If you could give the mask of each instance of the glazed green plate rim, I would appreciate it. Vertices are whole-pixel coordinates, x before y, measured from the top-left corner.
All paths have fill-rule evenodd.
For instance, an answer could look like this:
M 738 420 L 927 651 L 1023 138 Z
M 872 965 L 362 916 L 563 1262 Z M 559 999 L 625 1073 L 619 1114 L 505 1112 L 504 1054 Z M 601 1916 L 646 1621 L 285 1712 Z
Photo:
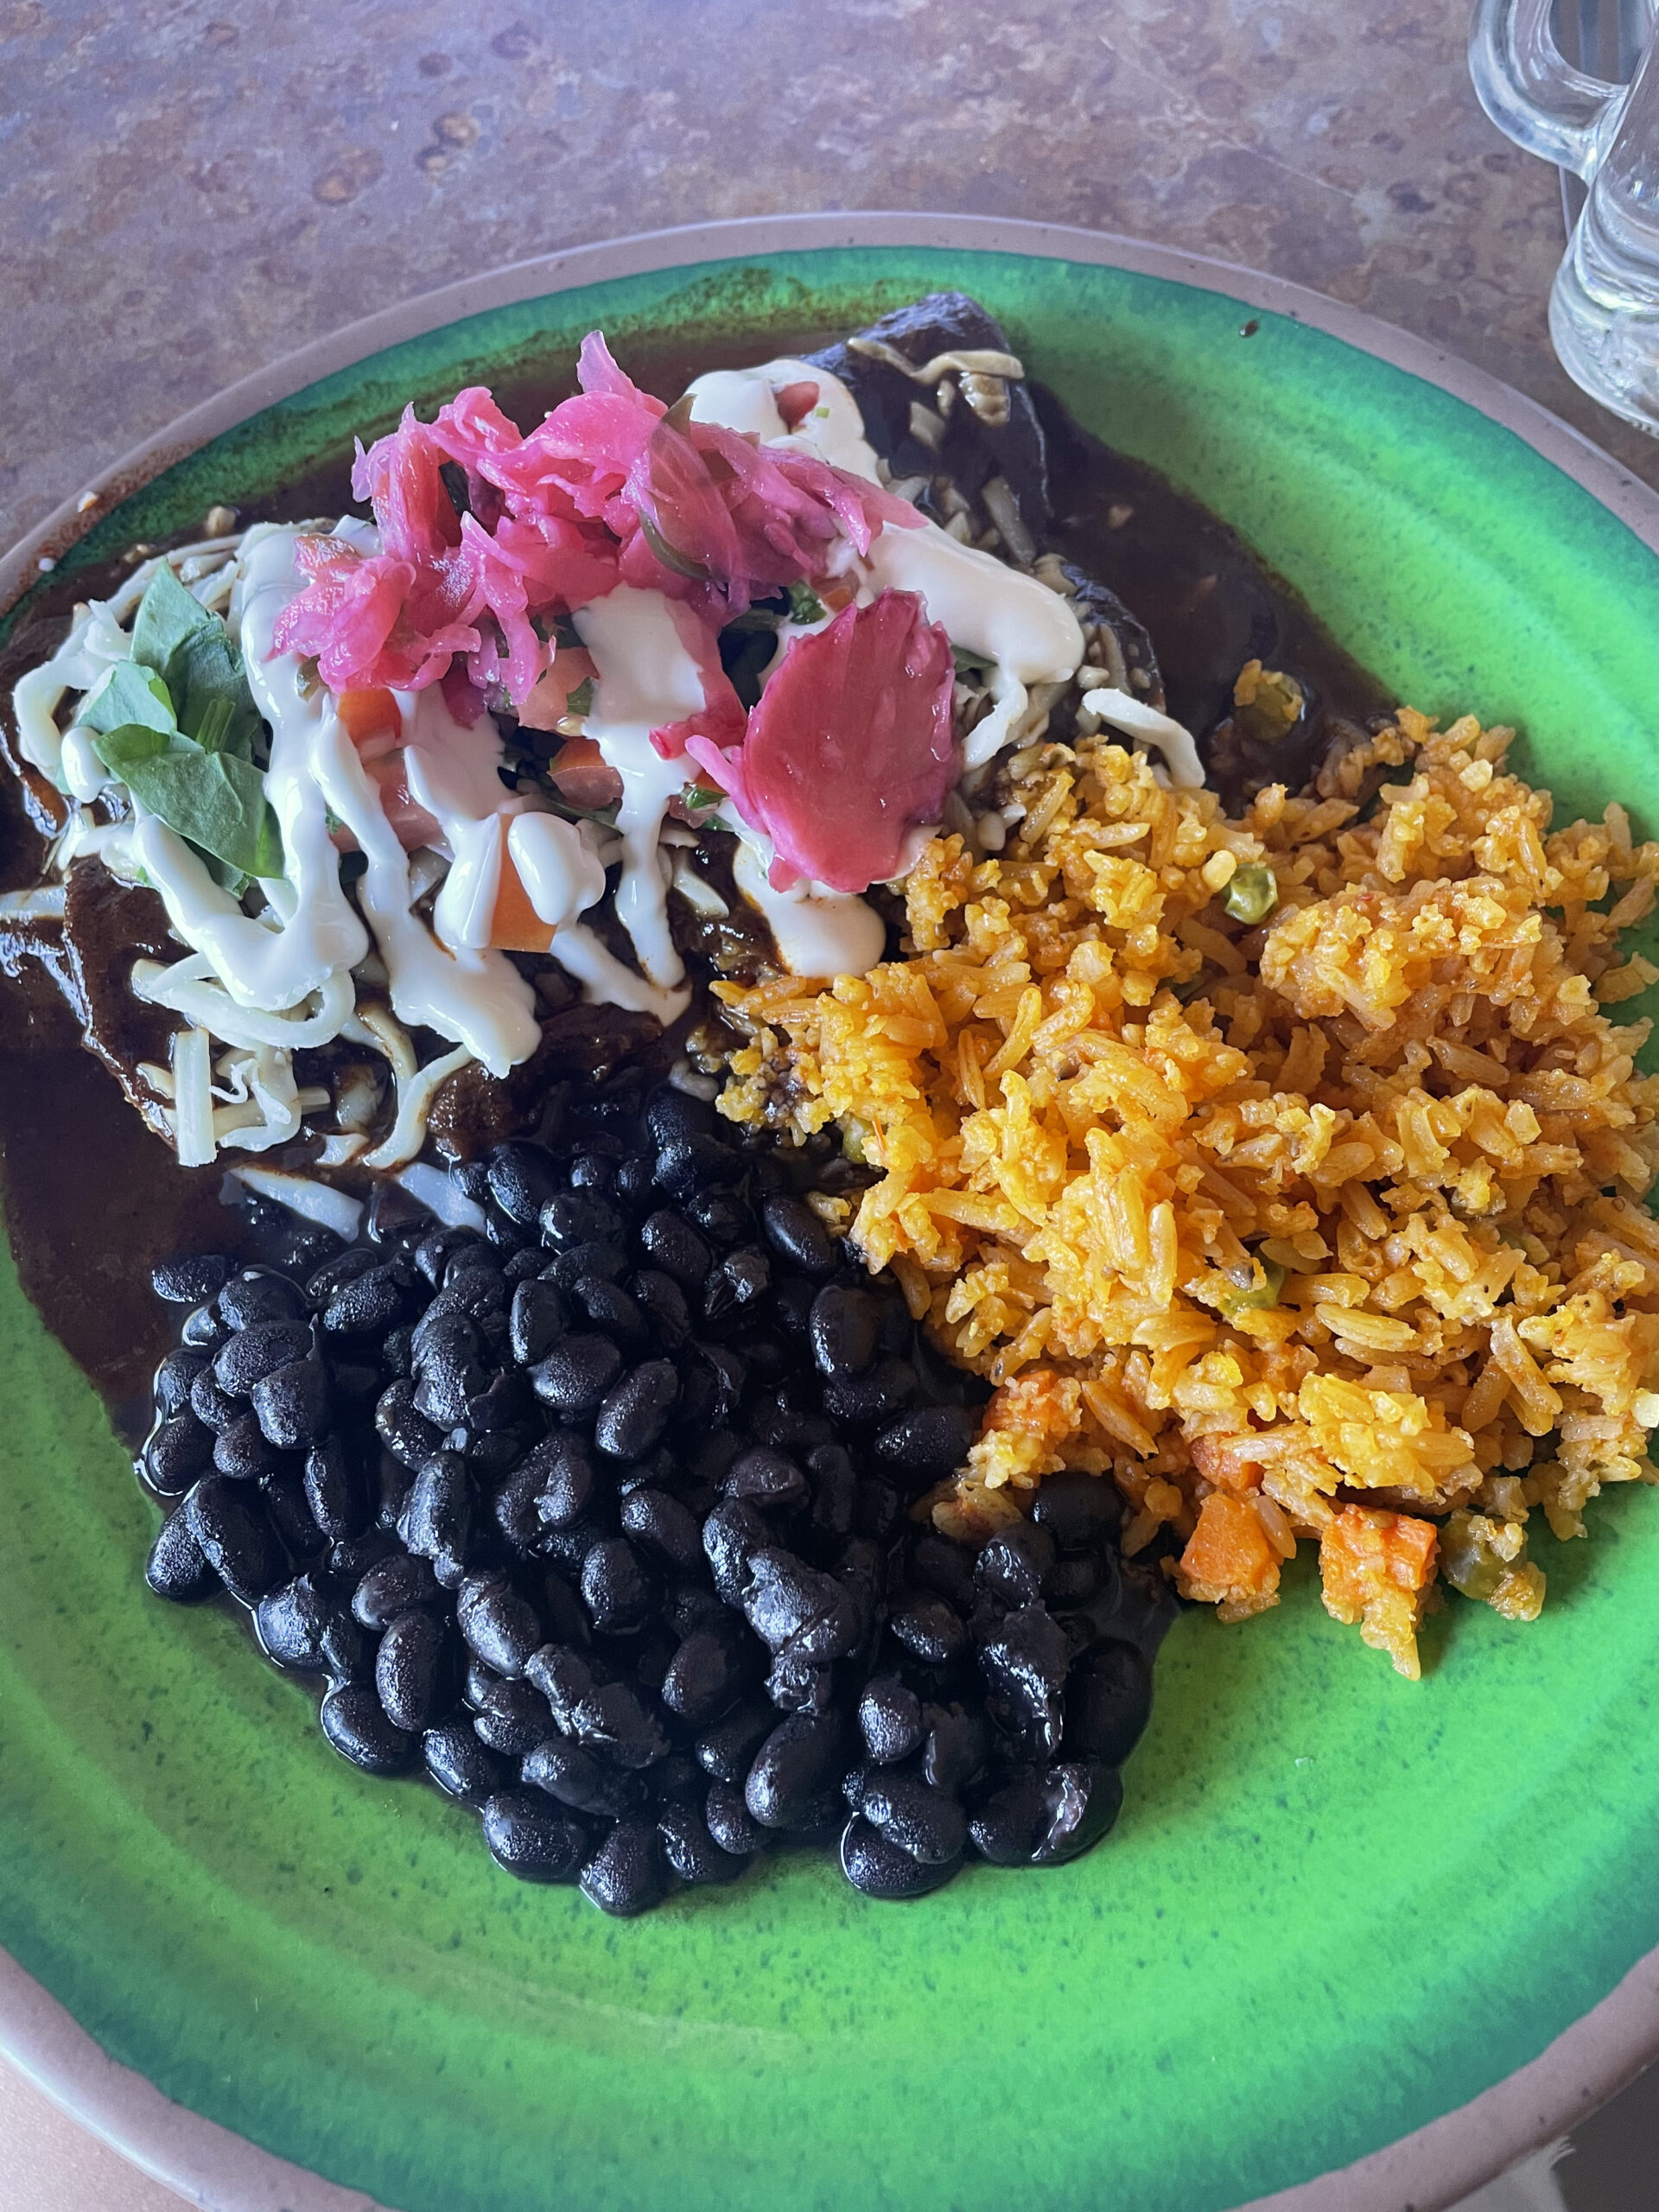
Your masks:
M 226 389 L 86 486 L 0 562 L 1 611 L 118 502 L 212 439 L 283 398 L 385 347 L 471 315 L 582 286 L 706 263 L 836 247 L 952 249 L 1092 264 L 1222 295 L 1317 329 L 1450 394 L 1517 435 L 1620 520 L 1648 547 L 1659 551 L 1659 497 L 1545 409 L 1450 354 L 1300 288 L 1209 259 L 1064 226 L 956 216 L 878 213 L 772 218 L 691 226 L 543 256 L 425 296 L 364 320 Z M 1281 2212 L 1433 2212 L 1582 2116 L 1659 2052 L 1659 1950 L 1636 1963 L 1616 1989 L 1529 2063 L 1465 2105 L 1351 2166 L 1256 2202 Z M 308 2173 L 166 2098 L 138 2075 L 111 2060 L 54 1997 L 0 1952 L 0 2050 L 60 2105 L 153 2174 L 197 2201 L 234 2212 L 282 2203 L 299 2212 L 340 2212 L 370 2200 Z

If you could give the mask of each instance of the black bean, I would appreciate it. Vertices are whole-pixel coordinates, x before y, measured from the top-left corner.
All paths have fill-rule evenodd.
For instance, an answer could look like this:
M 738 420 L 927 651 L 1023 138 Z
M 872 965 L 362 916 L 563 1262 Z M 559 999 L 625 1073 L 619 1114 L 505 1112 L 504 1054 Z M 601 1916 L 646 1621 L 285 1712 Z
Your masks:
M 906 1901 L 929 1894 L 951 1878 L 961 1864 L 960 1857 L 943 1863 L 924 1863 L 912 1857 L 882 1831 L 856 1814 L 842 1830 L 839 1859 L 848 1881 L 865 1895 L 880 1901 Z
M 840 1445 L 819 1445 L 809 1452 L 807 1460 L 812 1494 L 811 1528 L 822 1538 L 843 1538 L 849 1535 L 855 1524 L 858 1491 L 857 1474 L 850 1458 Z
M 387 1531 L 372 1526 L 358 1536 L 339 1541 L 331 1547 L 327 1561 L 327 1572 L 338 1580 L 354 1586 L 372 1567 L 391 1555 L 401 1556 L 394 1537 Z
M 655 1904 L 663 1895 L 664 1887 L 658 1838 L 654 1826 L 642 1820 L 619 1820 L 581 1872 L 582 1895 L 601 1910 L 614 1916 L 631 1916 Z
M 398 1519 L 398 1535 L 411 1554 L 430 1560 L 437 1581 L 446 1588 L 457 1587 L 465 1573 L 472 1525 L 473 1487 L 464 1458 L 456 1452 L 441 1450 L 420 1467 Z
M 246 1398 L 259 1380 L 288 1363 L 303 1358 L 312 1348 L 309 1326 L 293 1319 L 256 1320 L 227 1339 L 215 1357 L 213 1372 L 219 1388 L 232 1397 Z
M 969 1834 L 979 1854 L 996 1866 L 1014 1866 L 1028 1864 L 1048 1826 L 1049 1810 L 1045 1770 L 1039 1766 L 1019 1768 L 969 1818 Z
M 496 1205 L 514 1222 L 524 1227 L 535 1226 L 543 1206 L 561 1192 L 564 1179 L 552 1154 L 542 1145 L 521 1141 L 509 1141 L 497 1146 L 488 1157 L 486 1169 L 490 1192 Z
M 728 1712 L 756 1677 L 758 1656 L 752 1643 L 734 1620 L 727 1615 L 718 1623 L 691 1631 L 677 1648 L 662 1681 L 660 1694 L 664 1707 L 692 1726 L 703 1730 Z
M 628 1270 L 628 1254 L 620 1241 L 584 1242 L 561 1251 L 543 1268 L 538 1278 L 563 1292 L 571 1291 L 578 1281 L 590 1278 L 615 1281 L 620 1280 Z
M 834 1664 L 816 1660 L 787 1646 L 774 1660 L 763 1685 L 769 1700 L 780 1713 L 801 1713 L 822 1715 L 829 1711 L 834 1700 L 836 1684 Z
M 998 1530 L 982 1548 L 975 1568 L 976 1588 L 1013 1607 L 1036 1605 L 1041 1597 L 1043 1580 L 1054 1563 L 1056 1555 L 1054 1539 L 1047 1529 L 1033 1522 L 1020 1521 Z
M 690 1886 L 721 1884 L 736 1879 L 743 1872 L 747 1859 L 728 1853 L 714 1840 L 702 1810 L 693 1802 L 682 1802 L 664 1806 L 658 1815 L 657 1825 L 663 1853 L 673 1872 Z
M 215 1437 L 212 1454 L 213 1466 L 219 1473 L 233 1480 L 251 1481 L 279 1471 L 283 1463 L 283 1455 L 266 1437 L 254 1413 L 244 1412 Z
M 182 1507 L 176 1508 L 165 1520 L 153 1543 L 145 1567 L 145 1581 L 155 1594 L 176 1602 L 194 1602 L 220 1586 L 217 1574 L 208 1562 L 190 1527 L 188 1517 Z
M 354 1246 L 346 1249 L 314 1272 L 304 1283 L 303 1289 L 307 1305 L 315 1308 L 325 1307 L 346 1285 L 363 1274 L 386 1264 L 372 1247 Z
M 990 1732 L 983 1717 L 978 1711 L 958 1705 L 943 1706 L 930 1703 L 924 1710 L 927 1730 L 920 1769 L 925 1782 L 954 1795 L 976 1780 L 982 1771 L 990 1749 Z
M 748 1362 L 733 1348 L 700 1341 L 691 1347 L 691 1357 L 686 1363 L 686 1399 L 682 1410 L 682 1419 L 693 1418 L 700 1427 L 718 1431 L 725 1429 L 738 1415 L 749 1376 Z M 694 1414 L 690 1405 L 698 1376 L 708 1378 L 707 1401 L 697 1406 Z
M 186 1347 L 210 1350 L 223 1344 L 231 1332 L 227 1325 L 219 1319 L 213 1306 L 206 1304 L 193 1310 L 181 1327 L 181 1342 Z
M 653 1143 L 660 1149 L 695 1137 L 713 1135 L 721 1124 L 712 1103 L 666 1084 L 652 1090 L 644 1103 L 642 1119 Z
M 254 1609 L 253 1627 L 262 1649 L 276 1665 L 299 1672 L 321 1672 L 326 1663 L 324 1637 L 336 1613 L 336 1607 L 321 1590 L 314 1576 L 308 1573 L 283 1585 L 264 1596 Z
M 361 1273 L 338 1292 L 321 1312 L 321 1325 L 325 1332 L 338 1336 L 366 1337 L 381 1335 L 401 1318 L 407 1298 L 397 1264 L 388 1263 Z
M 904 1772 L 868 1769 L 858 1810 L 890 1840 L 913 1859 L 931 1866 L 959 1859 L 968 1840 L 967 1818 L 956 1798 L 918 1777 Z
M 671 1276 L 657 1268 L 647 1268 L 639 1269 L 628 1279 L 628 1288 L 638 1309 L 643 1316 L 652 1340 L 666 1351 L 677 1350 L 689 1338 L 692 1326 L 691 1314 L 683 1290 Z
M 575 1878 L 589 1845 L 586 1829 L 531 1791 L 506 1790 L 492 1795 L 482 1808 L 484 1841 L 498 1864 L 522 1879 L 547 1883 L 566 1882 Z
M 1099 1593 L 1104 1580 L 1102 1557 L 1093 1553 L 1061 1554 L 1042 1578 L 1040 1596 L 1056 1613 L 1064 1612 L 1068 1607 L 1081 1606 Z
M 296 1560 L 303 1562 L 316 1560 L 327 1548 L 327 1541 L 313 1521 L 306 1499 L 302 1478 L 294 1465 L 286 1464 L 259 1476 L 258 1487 L 277 1537 Z
M 445 1794 L 471 1806 L 480 1807 L 486 1797 L 505 1787 L 512 1772 L 507 1760 L 482 1744 L 471 1726 L 457 1721 L 425 1732 L 423 1743 L 423 1759 L 429 1777 Z
M 867 1374 L 828 1381 L 823 1390 L 824 1408 L 833 1419 L 852 1425 L 889 1423 L 913 1402 L 920 1386 L 915 1367 L 906 1360 L 892 1357 L 881 1360 Z
M 529 1370 L 537 1395 L 562 1418 L 575 1421 L 596 1412 L 622 1367 L 622 1354 L 606 1337 L 578 1333 L 566 1336 L 548 1356 Z
M 253 1386 L 250 1400 L 263 1433 L 272 1445 L 284 1451 L 308 1449 L 327 1433 L 332 1409 L 332 1395 L 327 1373 L 321 1359 L 313 1356 L 290 1361 L 264 1375 Z
M 702 1302 L 704 1317 L 709 1323 L 728 1327 L 742 1324 L 748 1309 L 762 1312 L 770 1284 L 771 1263 L 765 1252 L 750 1245 L 726 1254 L 704 1283 Z
M 622 1243 L 627 1228 L 625 1217 L 609 1200 L 590 1191 L 561 1192 L 550 1198 L 539 1211 L 540 1239 L 556 1252 L 564 1252 L 578 1246 Z
M 568 1307 L 561 1293 L 550 1283 L 534 1280 L 521 1281 L 514 1290 L 509 1325 L 509 1344 L 513 1360 L 521 1366 L 531 1366 L 544 1357 L 569 1326 Z
M 518 1472 L 532 1471 L 537 1482 L 535 1509 L 539 1522 L 544 1529 L 561 1529 L 574 1526 L 587 1510 L 594 1494 L 595 1478 L 588 1448 L 582 1440 L 567 1433 L 556 1432 L 532 1446 L 519 1463 Z
M 579 1745 L 553 1737 L 528 1753 L 522 1763 L 522 1779 L 574 1810 L 601 1818 L 614 1819 L 639 1810 L 644 1793 L 638 1775 L 616 1770 Z
M 758 1508 L 790 1508 L 805 1503 L 810 1490 L 803 1468 L 786 1454 L 760 1446 L 741 1454 L 731 1465 L 722 1486 L 728 1497 L 745 1499 Z
M 891 1484 L 865 1479 L 859 1484 L 855 1511 L 855 1528 L 859 1536 L 885 1545 L 898 1529 L 904 1510 L 902 1498 Z
M 188 1514 L 189 1529 L 207 1561 L 232 1592 L 246 1605 L 252 1605 L 282 1578 L 286 1566 L 262 1500 L 235 1482 L 218 1474 L 203 1477 L 188 1493 L 182 1510 Z
M 207 1367 L 206 1353 L 181 1344 L 168 1354 L 160 1363 L 154 1376 L 152 1389 L 156 1412 L 163 1418 L 176 1416 L 189 1403 L 191 1390 L 197 1376 Z
M 215 1439 L 213 1432 L 203 1425 L 192 1411 L 185 1410 L 160 1423 L 145 1445 L 143 1455 L 143 1471 L 150 1485 L 163 1497 L 179 1496 L 212 1465 Z
M 263 1323 L 302 1319 L 306 1304 L 301 1289 L 285 1276 L 265 1269 L 246 1269 L 226 1279 L 214 1301 L 219 1319 L 233 1330 L 244 1331 Z
M 974 1569 L 976 1555 L 971 1548 L 928 1530 L 918 1535 L 911 1548 L 911 1574 L 915 1582 L 938 1592 L 963 1612 L 972 1610 L 975 1600 Z
M 941 1597 L 931 1592 L 909 1592 L 894 1602 L 889 1611 L 888 1627 L 895 1640 L 913 1656 L 929 1666 L 948 1666 L 962 1655 L 967 1645 L 967 1632 L 960 1615 Z
M 918 1489 L 948 1478 L 963 1465 L 978 1430 L 978 1416 L 973 1409 L 946 1404 L 918 1408 L 887 1424 L 874 1439 L 876 1455 Z
M 502 1274 L 511 1294 L 522 1282 L 537 1278 L 553 1256 L 547 1248 L 537 1243 L 530 1243 L 522 1247 L 505 1261 Z
M 702 1190 L 687 1200 L 684 1210 L 689 1219 L 717 1247 L 727 1248 L 754 1239 L 757 1225 L 753 1211 L 731 1190 L 712 1188 Z
M 728 1605 L 741 1607 L 749 1586 L 749 1562 L 753 1554 L 769 1541 L 769 1532 L 758 1512 L 744 1500 L 731 1500 L 718 1505 L 704 1520 L 702 1545 L 720 1596 Z
M 362 1531 L 370 1516 L 367 1480 L 359 1459 L 338 1436 L 327 1436 L 307 1452 L 303 1478 L 307 1501 L 311 1515 L 322 1534 L 333 1541 L 348 1538 Z
M 544 1641 L 543 1626 L 534 1606 L 503 1576 L 473 1576 L 462 1583 L 456 1599 L 456 1619 L 462 1637 L 472 1651 L 503 1677 L 519 1677 L 531 1655 Z
M 322 1700 L 319 1717 L 323 1732 L 333 1747 L 354 1765 L 371 1774 L 387 1775 L 403 1772 L 411 1762 L 415 1748 L 414 1738 L 389 1719 L 372 1682 L 354 1682 L 332 1688 Z
M 840 1761 L 844 1731 L 839 1715 L 813 1716 L 796 1713 L 781 1721 L 766 1738 L 756 1755 L 745 1784 L 745 1802 L 751 1816 L 765 1828 L 791 1827 L 798 1826 L 821 1794 L 833 1783 Z
M 571 1287 L 570 1300 L 592 1329 L 612 1338 L 627 1355 L 637 1356 L 650 1345 L 652 1332 L 645 1314 L 626 1288 L 617 1281 L 588 1274 L 579 1279 Z
M 698 1290 L 707 1277 L 714 1260 L 709 1245 L 681 1212 L 663 1209 L 651 1214 L 639 1230 L 639 1247 L 652 1268 L 667 1274 L 685 1290 Z
M 921 1700 L 899 1675 L 890 1674 L 873 1678 L 862 1691 L 856 1714 L 868 1758 L 879 1764 L 893 1764 L 910 1756 L 922 1743 L 925 1733 Z
M 497 1680 L 480 1687 L 474 1722 L 474 1732 L 487 1746 L 509 1756 L 523 1758 L 553 1734 L 553 1721 L 545 1700 L 527 1681 Z
M 1042 1605 L 1029 1605 L 1011 1612 L 980 1648 L 980 1665 L 990 1691 L 993 1712 L 1014 1732 L 1029 1736 L 1034 1747 L 1052 1757 L 1060 1747 L 1063 1723 L 1062 1699 L 1069 1654 L 1065 1634 Z
M 414 1404 L 415 1385 L 405 1378 L 391 1382 L 377 1402 L 374 1418 L 376 1430 L 390 1452 L 405 1468 L 415 1470 L 430 1458 L 442 1442 L 442 1433 L 422 1414 Z
M 653 1556 L 682 1572 L 693 1573 L 702 1563 L 701 1527 L 695 1515 L 677 1498 L 662 1491 L 646 1485 L 630 1492 L 622 1503 L 620 1517 L 623 1532 Z
M 839 1242 L 804 1202 L 790 1195 L 778 1195 L 764 1199 L 760 1210 L 761 1223 L 768 1242 L 781 1258 L 810 1276 L 822 1279 L 836 1273 L 840 1255 Z
M 1126 1759 L 1145 1729 L 1152 1707 L 1151 1670 L 1139 1651 L 1125 1643 L 1113 1642 L 1083 1657 L 1073 1667 L 1065 1681 L 1064 1750 L 1070 1758 L 1095 1758 L 1114 1767 Z
M 560 1732 L 573 1741 L 609 1756 L 618 1765 L 632 1770 L 645 1768 L 664 1756 L 669 1745 L 660 1721 L 626 1682 L 601 1681 L 582 1655 L 569 1647 L 548 1645 L 532 1657 L 526 1670 L 529 1680 L 546 1699 Z
M 594 1444 L 606 1455 L 627 1463 L 642 1459 L 658 1444 L 679 1394 L 679 1376 L 672 1363 L 664 1358 L 642 1361 L 609 1389 L 599 1408 L 594 1426 Z
M 1061 1548 L 1095 1548 L 1115 1538 L 1121 1522 L 1122 1502 L 1110 1478 L 1070 1469 L 1046 1478 L 1031 1507 L 1033 1518 L 1047 1529 Z
M 715 1781 L 709 1784 L 704 1801 L 703 1818 L 713 1840 L 728 1855 L 745 1860 L 760 1849 L 766 1840 L 766 1833 L 753 1819 L 747 1810 L 741 1782 Z
M 734 1148 L 711 1135 L 694 1135 L 679 1138 L 659 1151 L 652 1165 L 652 1179 L 658 1188 L 674 1199 L 684 1201 L 715 1185 L 730 1184 L 741 1175 L 744 1163 Z
M 1122 1803 L 1123 1785 L 1117 1770 L 1089 1759 L 1056 1764 L 1048 1770 L 1046 1790 L 1046 1821 L 1031 1857 L 1033 1866 L 1061 1865 L 1090 1849 L 1113 1827 Z
M 745 1699 L 731 1713 L 702 1731 L 693 1749 L 700 1767 L 716 1780 L 739 1787 L 744 1783 L 759 1750 L 778 1723 L 777 1712 L 763 1696 Z
M 621 1535 L 594 1543 L 582 1561 L 580 1585 L 582 1598 L 596 1631 L 626 1635 L 641 1627 L 652 1608 L 656 1594 L 655 1584 L 632 1544 Z
M 747 1562 L 748 1582 L 742 1609 L 752 1630 L 774 1655 L 788 1649 L 791 1656 L 810 1664 L 822 1665 L 850 1654 L 857 1646 L 865 1627 L 865 1611 L 857 1597 L 834 1576 L 814 1568 L 781 1548 L 757 1548 Z
M 413 1256 L 416 1268 L 435 1288 L 442 1281 L 450 1258 L 463 1248 L 475 1244 L 477 1240 L 474 1232 L 457 1226 L 445 1226 L 434 1230 L 416 1244 Z
M 880 1313 L 875 1300 L 868 1291 L 840 1283 L 830 1283 L 816 1292 L 810 1311 L 808 1327 L 812 1356 L 820 1372 L 829 1379 L 861 1374 L 875 1359 Z
M 435 1605 L 442 1595 L 429 1560 L 397 1551 L 366 1569 L 351 1599 L 353 1616 L 366 1628 L 375 1632 L 385 1629 L 391 1620 L 416 1606 Z
M 195 1306 L 214 1297 L 229 1277 L 232 1262 L 222 1254 L 180 1254 L 165 1258 L 152 1268 L 150 1280 L 156 1296 L 169 1304 Z
M 449 1666 L 454 1662 L 447 1624 L 431 1611 L 421 1608 L 401 1614 L 388 1625 L 380 1640 L 374 1665 L 374 1685 L 388 1718 L 400 1729 L 423 1732 L 448 1701 Z

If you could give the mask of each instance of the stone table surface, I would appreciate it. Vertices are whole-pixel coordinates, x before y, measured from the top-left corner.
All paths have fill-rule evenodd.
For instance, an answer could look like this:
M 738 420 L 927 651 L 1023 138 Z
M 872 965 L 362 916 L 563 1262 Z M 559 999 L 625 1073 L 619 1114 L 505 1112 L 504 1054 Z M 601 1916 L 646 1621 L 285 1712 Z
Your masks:
M 800 209 L 927 209 L 1034 218 L 1120 232 L 1266 270 L 1362 308 L 1459 353 L 1537 398 L 1658 486 L 1659 447 L 1580 395 L 1550 353 L 1544 303 L 1564 240 L 1556 175 L 1510 147 L 1482 117 L 1466 79 L 1466 0 L 1122 0 L 1069 7 L 1039 0 L 847 0 L 817 12 L 739 0 L 0 0 L 0 547 L 15 540 L 107 463 L 226 384 L 367 312 L 496 264 L 569 245 L 695 220 Z M 10 2080 L 0 2104 L 0 2145 L 27 2154 L 0 2186 L 7 2212 L 152 2203 L 144 2184 Z M 1572 2191 L 1585 2212 L 1615 2212 L 1635 2196 Z

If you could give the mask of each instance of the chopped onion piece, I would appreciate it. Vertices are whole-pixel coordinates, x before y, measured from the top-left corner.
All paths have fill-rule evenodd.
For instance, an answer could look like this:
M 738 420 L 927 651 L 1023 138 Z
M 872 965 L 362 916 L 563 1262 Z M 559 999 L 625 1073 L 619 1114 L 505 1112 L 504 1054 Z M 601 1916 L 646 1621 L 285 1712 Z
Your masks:
M 228 1170 L 226 1183 L 240 1182 L 258 1195 L 279 1203 L 299 1216 L 332 1230 L 348 1243 L 355 1240 L 364 1213 L 363 1204 L 332 1185 L 283 1171 L 238 1166 Z
M 481 1234 L 486 1224 L 483 1209 L 465 1196 L 449 1175 L 430 1162 L 417 1162 L 403 1168 L 392 1179 L 447 1225 L 471 1230 Z
M 178 1160 L 183 1167 L 211 1164 L 217 1149 L 212 1095 L 211 1041 L 206 1030 L 192 1027 L 175 1033 L 171 1051 L 175 1102 L 171 1118 Z
M 136 962 L 130 979 L 136 997 L 182 1013 L 227 1044 L 251 1049 L 270 1046 L 287 1051 L 315 1047 L 333 1040 L 351 1015 L 355 997 L 349 974 L 334 969 L 315 995 L 316 1007 L 311 1014 L 274 1013 L 238 1005 L 214 978 L 206 954 L 194 954 L 165 968 L 150 959 Z

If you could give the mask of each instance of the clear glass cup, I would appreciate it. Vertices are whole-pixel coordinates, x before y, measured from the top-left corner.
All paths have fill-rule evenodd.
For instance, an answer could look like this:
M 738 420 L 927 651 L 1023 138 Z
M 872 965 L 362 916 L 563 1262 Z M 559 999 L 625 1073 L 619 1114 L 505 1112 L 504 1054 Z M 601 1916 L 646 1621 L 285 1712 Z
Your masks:
M 1599 403 L 1649 432 L 1659 432 L 1659 40 L 1653 35 L 1656 0 L 1633 0 L 1643 50 L 1628 86 L 1590 75 L 1562 57 L 1552 22 L 1550 0 L 1476 0 L 1469 60 L 1474 87 L 1487 114 L 1516 144 L 1584 180 L 1586 194 L 1550 294 L 1549 326 L 1558 357 L 1573 379 Z

